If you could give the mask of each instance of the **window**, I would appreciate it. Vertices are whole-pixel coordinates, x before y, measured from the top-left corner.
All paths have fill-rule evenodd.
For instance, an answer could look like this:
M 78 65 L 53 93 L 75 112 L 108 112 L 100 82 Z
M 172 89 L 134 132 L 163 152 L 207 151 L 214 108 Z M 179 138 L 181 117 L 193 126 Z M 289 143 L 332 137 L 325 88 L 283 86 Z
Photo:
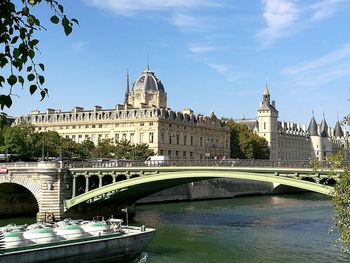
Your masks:
M 164 155 L 164 150 L 160 150 L 160 155 Z
M 115 143 L 118 143 L 119 141 L 119 134 L 117 134 L 119 133 L 115 134 Z
M 98 127 L 101 128 L 102 128 L 102 124 L 99 124 Z
M 160 135 L 161 135 L 161 143 L 164 143 L 164 133 L 162 131 Z
M 134 144 L 134 133 L 130 133 L 130 143 L 133 144 Z
M 266 129 L 266 122 L 264 122 L 263 125 L 263 129 Z
M 177 145 L 179 145 L 179 141 L 180 141 L 179 135 L 176 135 L 176 141 Z
M 95 139 L 95 134 L 92 134 L 91 137 L 91 139 L 94 143 Z
M 151 132 L 149 134 L 149 143 L 153 143 L 154 139 L 154 134 L 155 133 Z
M 144 143 L 144 133 L 140 133 L 140 143 Z
M 187 143 L 187 136 L 185 134 L 183 138 L 184 141 L 184 145 L 188 144 Z
M 204 138 L 200 137 L 200 145 L 202 148 L 203 144 L 203 139 Z
M 190 145 L 193 146 L 193 136 L 191 136 L 190 139 Z
M 171 150 L 168 150 L 168 156 L 171 157 L 171 152 L 172 154 Z
M 128 134 L 124 133 L 122 135 L 122 140 L 125 141 L 127 140 L 127 135 Z
M 183 157 L 185 160 L 186 156 L 186 151 L 184 151 L 183 153 Z

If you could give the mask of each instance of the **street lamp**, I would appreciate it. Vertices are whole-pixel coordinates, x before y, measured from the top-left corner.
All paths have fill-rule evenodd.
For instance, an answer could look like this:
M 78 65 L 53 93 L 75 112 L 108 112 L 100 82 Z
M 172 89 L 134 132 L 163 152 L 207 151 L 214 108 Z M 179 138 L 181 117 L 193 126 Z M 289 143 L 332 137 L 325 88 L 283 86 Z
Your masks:
M 208 160 L 210 156 L 210 152 L 208 152 L 209 150 L 209 138 L 206 138 L 205 151 L 205 159 Z

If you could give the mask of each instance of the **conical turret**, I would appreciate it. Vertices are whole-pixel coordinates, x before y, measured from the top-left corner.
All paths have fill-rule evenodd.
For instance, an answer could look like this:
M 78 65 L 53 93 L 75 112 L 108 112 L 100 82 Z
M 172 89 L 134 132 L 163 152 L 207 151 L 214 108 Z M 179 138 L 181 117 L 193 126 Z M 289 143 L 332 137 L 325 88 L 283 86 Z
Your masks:
M 340 138 L 344 136 L 344 134 L 340 124 L 339 121 L 337 121 L 335 127 L 334 132 L 334 136 L 338 138 Z
M 328 132 L 328 126 L 324 117 L 320 125 L 320 133 L 321 137 L 329 137 Z
M 308 131 L 310 136 L 318 136 L 317 125 L 316 121 L 313 115 L 310 121 L 309 128 L 308 126 Z

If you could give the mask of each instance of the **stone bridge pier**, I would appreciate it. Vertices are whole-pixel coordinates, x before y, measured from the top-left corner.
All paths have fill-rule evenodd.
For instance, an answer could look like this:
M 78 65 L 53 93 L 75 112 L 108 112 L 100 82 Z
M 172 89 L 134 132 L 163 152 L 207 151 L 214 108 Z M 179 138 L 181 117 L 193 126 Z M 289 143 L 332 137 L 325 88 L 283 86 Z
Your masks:
M 51 219 L 53 217 L 57 220 L 64 218 L 63 200 L 71 198 L 72 194 L 72 179 L 69 175 L 67 169 L 62 169 L 60 163 L 37 162 L 39 163 L 7 163 L 1 164 L 0 186 L 5 187 L 9 187 L 9 185 L 1 185 L 4 184 L 17 184 L 29 190 L 36 200 L 39 210 L 37 214 L 37 220 Z

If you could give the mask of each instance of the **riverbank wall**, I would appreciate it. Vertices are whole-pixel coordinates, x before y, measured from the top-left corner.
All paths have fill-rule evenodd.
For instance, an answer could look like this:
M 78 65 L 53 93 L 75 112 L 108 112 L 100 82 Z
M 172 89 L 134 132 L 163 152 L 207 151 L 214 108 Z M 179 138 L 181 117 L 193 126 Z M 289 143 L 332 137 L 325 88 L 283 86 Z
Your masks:
M 194 182 L 182 185 L 167 189 L 144 198 L 137 201 L 137 204 L 154 203 L 162 202 L 183 201 L 203 200 L 225 198 L 232 198 L 236 196 L 267 194 L 273 194 L 294 193 L 302 191 L 297 188 L 283 186 L 265 182 L 252 181 L 248 180 L 228 179 L 216 178 L 218 179 L 213 179 Z

